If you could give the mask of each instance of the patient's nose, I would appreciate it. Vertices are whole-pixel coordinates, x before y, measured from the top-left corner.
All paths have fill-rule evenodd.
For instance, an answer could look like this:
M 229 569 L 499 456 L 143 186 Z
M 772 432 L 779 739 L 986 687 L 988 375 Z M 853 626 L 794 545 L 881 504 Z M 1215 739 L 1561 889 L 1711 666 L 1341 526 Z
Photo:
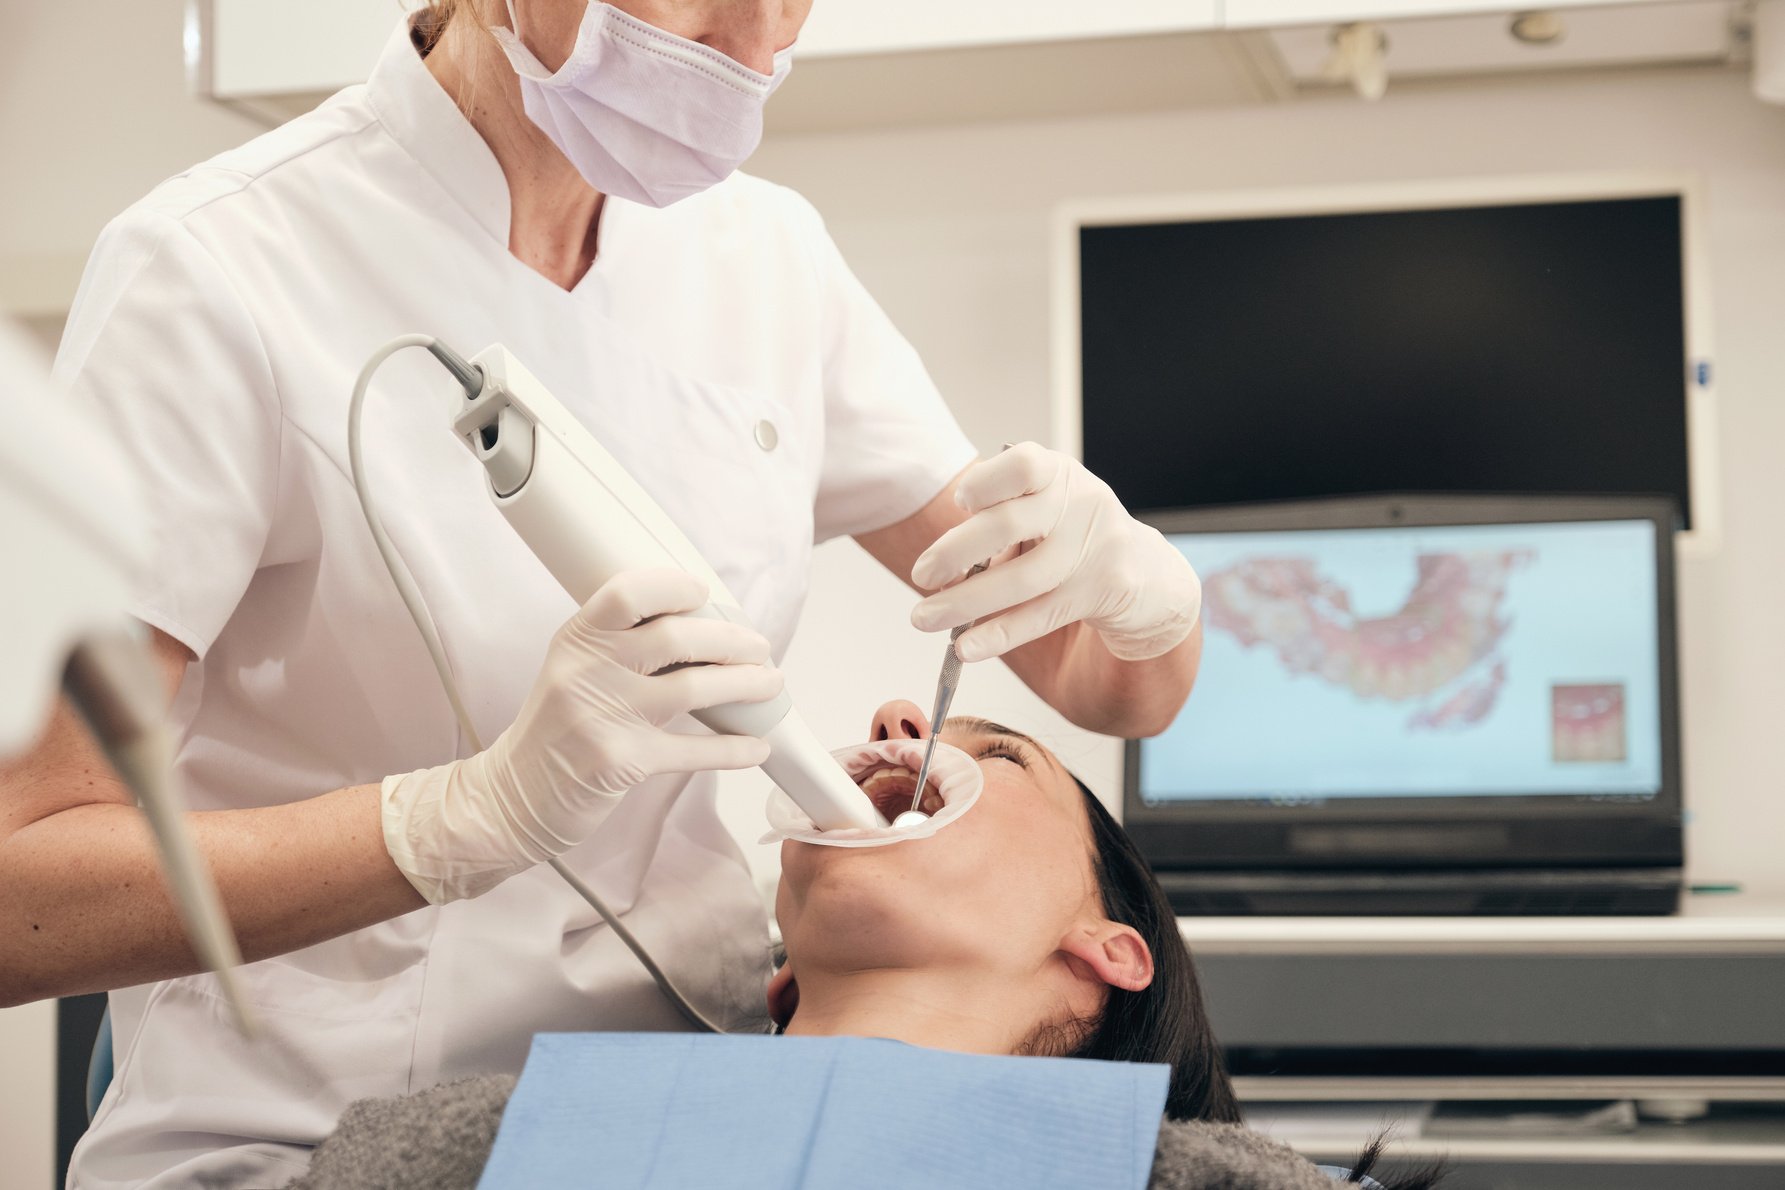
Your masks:
M 907 700 L 892 700 L 882 705 L 875 714 L 871 724 L 870 741 L 877 742 L 893 739 L 925 739 L 929 734 L 929 725 L 923 712 L 916 704 Z

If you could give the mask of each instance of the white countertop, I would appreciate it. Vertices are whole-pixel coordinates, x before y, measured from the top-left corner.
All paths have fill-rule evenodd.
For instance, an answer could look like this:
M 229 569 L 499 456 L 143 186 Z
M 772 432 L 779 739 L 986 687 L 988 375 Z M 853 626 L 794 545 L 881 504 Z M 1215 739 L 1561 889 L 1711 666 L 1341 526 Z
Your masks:
M 1672 916 L 1508 917 L 1180 917 L 1180 928 L 1193 953 L 1201 955 L 1328 954 L 1630 953 L 1785 954 L 1785 895 L 1770 893 L 1688 894 L 1681 912 Z

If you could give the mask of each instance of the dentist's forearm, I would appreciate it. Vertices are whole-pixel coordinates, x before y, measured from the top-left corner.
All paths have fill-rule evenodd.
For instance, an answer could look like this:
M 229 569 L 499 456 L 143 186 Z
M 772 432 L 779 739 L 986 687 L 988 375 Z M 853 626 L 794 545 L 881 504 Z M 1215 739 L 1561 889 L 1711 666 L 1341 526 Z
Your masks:
M 62 706 L 35 747 L 0 764 L 0 1006 L 115 988 L 193 973 L 201 969 L 173 904 L 146 821 L 71 709 Z M 249 961 L 301 948 L 401 914 L 425 903 L 384 847 L 379 785 L 361 785 L 285 805 L 187 815 Z M 186 647 L 156 629 L 151 642 L 170 699 L 193 658 Z
M 151 835 L 136 807 L 97 800 L 63 809 L 14 830 L 0 842 L 0 1005 L 104 990 L 195 973 L 200 967 L 167 890 Z M 378 786 L 364 784 L 283 806 L 189 814 L 198 845 L 209 862 L 247 962 L 299 949 L 405 913 L 426 903 L 390 859 L 382 839 Z
M 1168 653 L 1143 661 L 1124 661 L 1111 654 L 1096 631 L 1080 621 L 1007 653 L 1005 658 L 1011 669 L 1035 692 L 1075 725 L 1095 732 L 1127 738 L 1140 738 L 1164 732 L 1184 705 L 1196 680 L 1202 650 L 1203 628 L 1199 620 L 1187 638 Z

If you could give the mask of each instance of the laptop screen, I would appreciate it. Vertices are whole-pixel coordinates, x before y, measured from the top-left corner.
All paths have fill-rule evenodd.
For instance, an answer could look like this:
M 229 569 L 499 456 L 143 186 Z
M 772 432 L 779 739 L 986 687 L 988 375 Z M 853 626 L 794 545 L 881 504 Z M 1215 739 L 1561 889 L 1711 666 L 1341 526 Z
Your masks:
M 1350 798 L 1544 795 L 1645 801 L 1661 793 L 1663 779 L 1656 525 L 1648 520 L 1167 534 L 1203 577 L 1205 645 L 1197 688 L 1171 728 L 1139 748 L 1139 797 L 1158 807 L 1215 801 L 1304 806 Z

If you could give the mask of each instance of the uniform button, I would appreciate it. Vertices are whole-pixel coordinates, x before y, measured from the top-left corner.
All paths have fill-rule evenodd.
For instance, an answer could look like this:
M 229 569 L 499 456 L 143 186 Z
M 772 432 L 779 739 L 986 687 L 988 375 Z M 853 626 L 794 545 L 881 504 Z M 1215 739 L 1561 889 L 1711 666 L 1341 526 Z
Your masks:
M 773 451 L 778 444 L 778 431 L 771 421 L 764 419 L 758 421 L 754 430 L 754 437 L 758 446 L 765 452 Z

